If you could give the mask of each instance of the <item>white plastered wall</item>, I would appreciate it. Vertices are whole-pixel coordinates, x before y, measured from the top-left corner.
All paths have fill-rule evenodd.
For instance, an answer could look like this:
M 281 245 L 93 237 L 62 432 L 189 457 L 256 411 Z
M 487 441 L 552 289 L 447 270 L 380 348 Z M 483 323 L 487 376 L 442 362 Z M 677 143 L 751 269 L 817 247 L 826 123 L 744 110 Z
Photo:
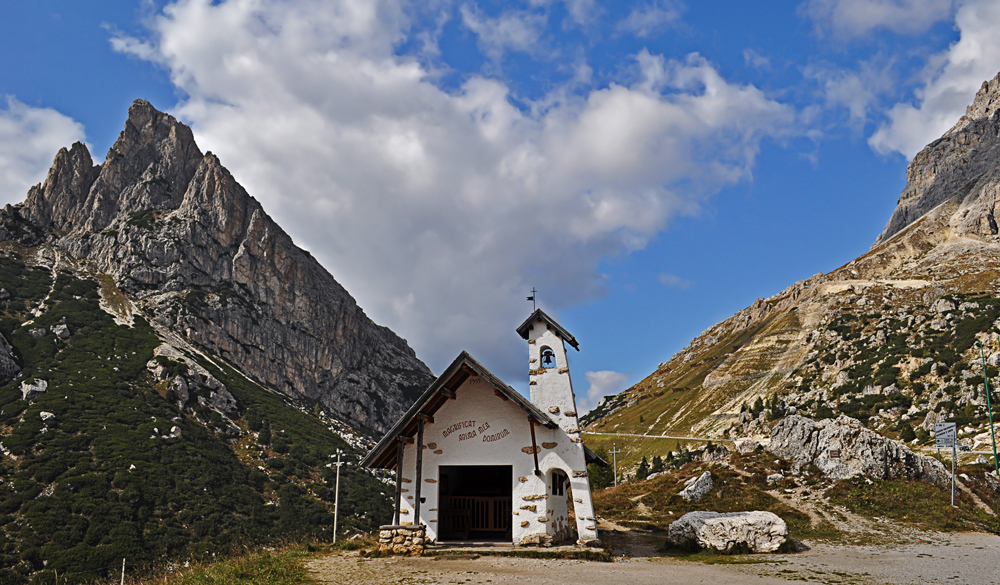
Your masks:
M 424 430 L 423 477 L 421 490 L 420 523 L 427 525 L 427 539 L 438 541 L 438 487 L 440 466 L 482 465 L 512 465 L 512 543 L 536 542 L 539 535 L 552 535 L 567 522 L 565 495 L 550 497 L 549 470 L 556 468 L 565 472 L 572 486 L 578 517 L 582 512 L 587 520 L 576 520 L 582 541 L 597 539 L 587 477 L 573 477 L 573 471 L 585 471 L 582 446 L 561 428 L 551 429 L 535 426 L 540 475 L 536 477 L 528 415 L 520 407 L 495 395 L 491 384 L 475 375 L 456 390 L 456 398 L 448 401 L 433 415 L 434 423 L 427 423 Z M 416 443 L 405 446 L 402 471 L 401 523 L 412 523 L 414 518 Z
M 597 540 L 596 522 L 576 408 L 566 349 L 563 340 L 539 318 L 531 327 L 528 334 L 529 356 L 529 384 L 532 403 L 559 424 L 560 429 L 553 431 L 543 429 L 552 435 L 551 439 L 538 439 L 541 443 L 553 441 L 557 444 L 553 449 L 542 448 L 539 466 L 548 476 L 549 469 L 561 468 L 568 476 L 572 490 L 579 543 L 589 543 Z M 542 368 L 541 352 L 546 346 L 554 352 L 556 363 L 554 367 Z M 554 534 L 555 527 L 550 525 L 550 534 Z

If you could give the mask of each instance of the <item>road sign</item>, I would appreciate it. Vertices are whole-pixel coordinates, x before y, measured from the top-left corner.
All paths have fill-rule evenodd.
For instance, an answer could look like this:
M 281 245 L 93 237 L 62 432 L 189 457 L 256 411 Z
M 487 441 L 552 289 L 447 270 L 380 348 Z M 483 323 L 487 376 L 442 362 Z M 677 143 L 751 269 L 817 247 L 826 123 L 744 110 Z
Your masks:
M 952 422 L 953 423 L 935 423 L 934 427 L 935 433 L 935 446 L 939 448 L 942 447 L 954 447 L 956 444 L 957 434 L 956 423 Z

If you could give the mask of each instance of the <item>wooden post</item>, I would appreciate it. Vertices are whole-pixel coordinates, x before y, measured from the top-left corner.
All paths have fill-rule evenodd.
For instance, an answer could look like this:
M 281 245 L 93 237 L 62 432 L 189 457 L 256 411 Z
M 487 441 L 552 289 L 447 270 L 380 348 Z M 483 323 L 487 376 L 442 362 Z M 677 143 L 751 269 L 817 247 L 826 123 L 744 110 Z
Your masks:
M 542 474 L 539 468 L 538 459 L 538 448 L 536 442 L 535 430 L 535 426 L 536 422 L 532 417 L 528 417 L 529 424 L 532 442 L 532 449 L 534 460 L 534 468 L 535 466 L 534 474 L 537 476 L 541 476 Z
M 418 435 L 415 447 L 416 449 L 416 469 L 415 484 L 414 519 L 413 526 L 419 526 L 419 522 L 422 476 L 422 461 L 423 439 L 425 420 L 425 415 L 419 412 L 418 417 Z
M 400 525 L 401 503 L 401 489 L 403 474 L 404 438 L 400 436 L 396 438 L 398 442 L 397 451 L 397 457 L 396 466 L 397 478 L 395 494 L 395 508 L 394 525 Z

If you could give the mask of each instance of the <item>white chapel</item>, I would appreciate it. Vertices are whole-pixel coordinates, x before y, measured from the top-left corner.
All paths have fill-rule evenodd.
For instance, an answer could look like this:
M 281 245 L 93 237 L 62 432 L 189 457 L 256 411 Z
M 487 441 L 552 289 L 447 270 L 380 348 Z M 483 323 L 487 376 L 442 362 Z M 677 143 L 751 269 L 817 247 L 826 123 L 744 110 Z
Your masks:
M 396 470 L 395 524 L 424 525 L 428 542 L 477 540 L 524 544 L 577 543 L 583 545 L 596 544 L 598 536 L 586 464 L 608 464 L 583 445 L 569 369 L 566 345 L 579 349 L 576 339 L 539 308 L 516 331 L 528 342 L 530 401 L 495 376 L 467 353 L 463 351 L 362 461 L 366 467 Z

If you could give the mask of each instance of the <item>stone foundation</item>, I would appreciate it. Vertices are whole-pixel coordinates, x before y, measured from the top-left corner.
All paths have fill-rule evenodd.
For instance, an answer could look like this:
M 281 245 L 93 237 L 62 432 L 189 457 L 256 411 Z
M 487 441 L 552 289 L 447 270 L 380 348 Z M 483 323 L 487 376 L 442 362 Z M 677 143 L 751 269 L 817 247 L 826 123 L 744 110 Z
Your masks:
M 407 555 L 419 556 L 423 553 L 426 540 L 425 536 L 426 532 L 426 526 L 398 525 L 384 525 L 379 528 L 379 553 L 384 554 Z
M 525 536 L 518 544 L 522 546 L 533 546 L 550 547 L 553 543 L 553 537 L 544 533 L 533 533 Z

